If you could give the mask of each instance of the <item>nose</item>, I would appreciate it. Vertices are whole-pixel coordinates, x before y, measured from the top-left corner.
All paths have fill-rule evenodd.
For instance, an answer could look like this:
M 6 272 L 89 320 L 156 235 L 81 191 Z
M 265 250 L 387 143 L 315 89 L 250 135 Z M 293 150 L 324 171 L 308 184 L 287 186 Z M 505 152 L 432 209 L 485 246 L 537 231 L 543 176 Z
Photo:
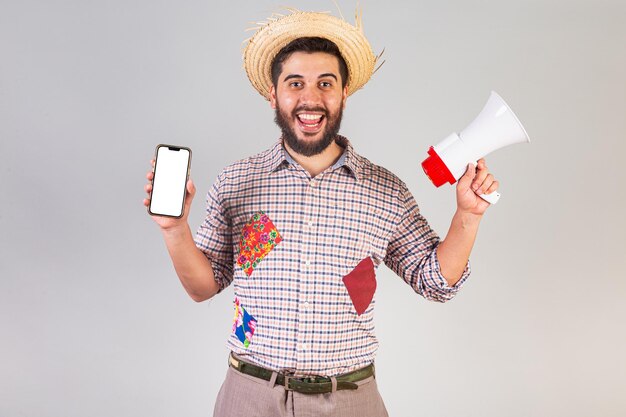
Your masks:
M 321 104 L 321 94 L 316 85 L 315 84 L 311 85 L 307 85 L 301 90 L 299 100 L 301 105 L 304 105 L 308 107 L 317 106 Z

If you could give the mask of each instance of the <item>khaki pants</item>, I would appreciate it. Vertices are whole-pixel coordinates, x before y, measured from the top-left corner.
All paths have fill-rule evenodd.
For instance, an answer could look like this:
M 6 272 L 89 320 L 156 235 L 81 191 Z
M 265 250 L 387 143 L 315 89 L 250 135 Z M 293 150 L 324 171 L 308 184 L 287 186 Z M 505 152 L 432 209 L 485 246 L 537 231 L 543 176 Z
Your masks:
M 389 417 L 373 376 L 358 382 L 359 388 L 355 390 L 339 390 L 331 393 L 313 394 L 305 394 L 292 391 L 287 391 L 281 386 L 274 386 L 275 375 L 270 382 L 248 375 L 229 367 L 215 404 L 214 417 L 322 417 L 326 416 L 339 417 Z

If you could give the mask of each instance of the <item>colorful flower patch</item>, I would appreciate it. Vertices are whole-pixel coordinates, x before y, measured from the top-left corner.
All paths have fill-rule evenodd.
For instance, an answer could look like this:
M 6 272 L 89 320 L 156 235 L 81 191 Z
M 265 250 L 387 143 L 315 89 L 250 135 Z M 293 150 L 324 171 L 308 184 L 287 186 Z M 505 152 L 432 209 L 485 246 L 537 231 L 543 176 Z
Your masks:
M 282 239 L 276 228 L 270 219 L 262 210 L 253 215 L 243 228 L 240 239 L 239 252 L 237 262 L 242 268 L 249 277 L 260 262 Z
M 246 311 L 244 307 L 239 304 L 239 299 L 235 296 L 234 305 L 235 311 L 232 331 L 247 349 L 250 343 L 256 327 L 257 322 L 255 318 Z

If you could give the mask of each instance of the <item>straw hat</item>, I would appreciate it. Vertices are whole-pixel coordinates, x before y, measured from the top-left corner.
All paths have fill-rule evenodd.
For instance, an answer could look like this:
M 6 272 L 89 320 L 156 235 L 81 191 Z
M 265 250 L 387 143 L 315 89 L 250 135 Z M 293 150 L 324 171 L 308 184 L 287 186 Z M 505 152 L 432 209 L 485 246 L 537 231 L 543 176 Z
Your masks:
M 347 65 L 349 75 L 347 84 L 348 96 L 363 87 L 378 68 L 374 68 L 379 57 L 375 56 L 369 43 L 363 33 L 360 15 L 356 16 L 355 27 L 344 20 L 322 12 L 306 12 L 290 9 L 291 14 L 286 15 L 274 14 L 265 22 L 260 22 L 258 27 L 252 28 L 257 30 L 249 40 L 244 50 L 244 66 L 249 79 L 256 90 L 267 99 L 270 100 L 270 87 L 272 86 L 271 71 L 272 62 L 281 49 L 297 38 L 306 37 L 319 37 L 327 39 L 336 44 Z

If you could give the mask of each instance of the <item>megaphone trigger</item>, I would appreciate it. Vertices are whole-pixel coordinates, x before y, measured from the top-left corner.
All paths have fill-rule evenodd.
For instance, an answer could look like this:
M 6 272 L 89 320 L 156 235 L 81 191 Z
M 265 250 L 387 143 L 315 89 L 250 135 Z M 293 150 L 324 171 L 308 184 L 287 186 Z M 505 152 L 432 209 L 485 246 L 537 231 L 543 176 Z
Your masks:
M 488 202 L 491 204 L 496 204 L 500 198 L 501 194 L 497 192 L 493 192 L 489 194 L 480 194 L 479 197 Z

